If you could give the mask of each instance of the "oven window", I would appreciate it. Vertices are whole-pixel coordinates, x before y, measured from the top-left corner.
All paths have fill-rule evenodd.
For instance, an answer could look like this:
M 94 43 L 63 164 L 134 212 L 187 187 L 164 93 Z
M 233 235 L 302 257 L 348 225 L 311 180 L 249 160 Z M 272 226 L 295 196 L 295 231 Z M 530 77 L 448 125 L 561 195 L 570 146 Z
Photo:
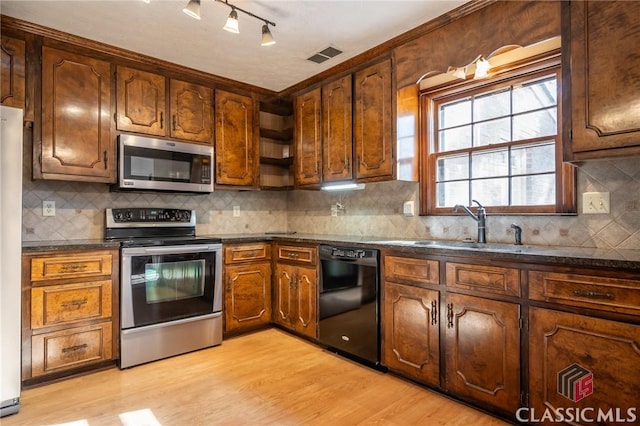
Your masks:
M 131 274 L 130 278 L 131 302 L 135 327 L 159 323 L 213 313 L 214 309 L 215 261 L 216 252 L 204 252 L 200 253 L 190 253 L 158 255 L 139 255 L 131 257 Z
M 160 264 L 149 264 L 145 265 L 145 275 L 146 295 L 147 303 L 157 303 L 191 298 L 195 298 L 204 296 L 204 260 L 194 260 L 196 261 L 175 262 Z

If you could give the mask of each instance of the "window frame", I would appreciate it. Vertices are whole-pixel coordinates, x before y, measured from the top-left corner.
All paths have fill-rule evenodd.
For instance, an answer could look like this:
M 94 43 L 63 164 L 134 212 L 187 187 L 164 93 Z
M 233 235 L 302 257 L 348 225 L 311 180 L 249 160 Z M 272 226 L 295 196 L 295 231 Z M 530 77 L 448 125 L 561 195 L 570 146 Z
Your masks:
M 437 207 L 436 186 L 436 158 L 439 153 L 435 151 L 437 136 L 438 105 L 451 102 L 482 93 L 490 92 L 547 75 L 555 74 L 557 83 L 557 135 L 539 138 L 541 141 L 555 139 L 555 182 L 556 196 L 555 204 L 532 206 L 486 206 L 487 212 L 508 215 L 553 215 L 564 214 L 571 215 L 577 213 L 575 174 L 575 166 L 563 162 L 563 103 L 570 101 L 562 98 L 565 93 L 562 87 L 562 72 L 560 55 L 556 53 L 545 58 L 533 60 L 529 63 L 512 65 L 503 69 L 493 70 L 489 78 L 478 80 L 467 80 L 443 86 L 420 90 L 419 95 L 420 193 L 420 215 L 454 215 L 452 207 Z M 493 148 L 522 145 L 523 141 L 510 141 L 510 142 L 488 145 Z M 451 152 L 467 153 L 475 151 L 472 147 Z M 531 139 L 524 144 L 535 141 Z

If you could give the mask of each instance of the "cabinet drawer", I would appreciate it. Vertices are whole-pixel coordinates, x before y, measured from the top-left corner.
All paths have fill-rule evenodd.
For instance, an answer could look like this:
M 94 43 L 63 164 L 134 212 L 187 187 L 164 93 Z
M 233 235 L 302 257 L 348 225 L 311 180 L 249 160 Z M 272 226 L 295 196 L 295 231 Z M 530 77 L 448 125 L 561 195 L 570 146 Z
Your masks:
M 310 265 L 315 265 L 317 261 L 317 251 L 315 247 L 293 246 L 277 246 L 277 254 L 278 260 L 287 261 L 293 261 L 299 263 Z
M 262 261 L 271 259 L 271 245 L 266 243 L 258 243 L 256 244 L 248 244 L 225 246 L 224 250 L 225 264 L 228 264 L 251 261 Z
M 447 286 L 451 287 L 515 296 L 521 296 L 520 275 L 519 269 L 489 266 L 446 262 L 446 282 Z
M 112 326 L 110 322 L 106 322 L 90 326 L 72 328 L 61 331 L 32 336 L 32 377 L 38 376 L 112 359 Z
M 439 265 L 438 261 L 432 260 L 412 258 L 407 258 L 391 256 L 385 256 L 384 261 L 384 270 L 385 278 L 394 281 L 412 283 L 419 285 L 423 284 L 439 284 Z
M 83 320 L 103 319 L 111 317 L 112 294 L 112 281 L 107 280 L 84 283 L 35 287 L 31 291 L 31 328 L 36 329 Z
M 596 309 L 633 314 L 640 314 L 640 280 L 633 280 L 604 277 L 551 272 L 529 271 L 528 275 L 529 283 L 529 299 L 557 303 L 575 306 L 588 307 Z
M 36 257 L 31 260 L 31 281 L 37 281 L 98 276 L 111 275 L 112 269 L 112 252 L 95 252 L 93 253 L 85 253 L 74 255 L 64 255 L 56 256 Z

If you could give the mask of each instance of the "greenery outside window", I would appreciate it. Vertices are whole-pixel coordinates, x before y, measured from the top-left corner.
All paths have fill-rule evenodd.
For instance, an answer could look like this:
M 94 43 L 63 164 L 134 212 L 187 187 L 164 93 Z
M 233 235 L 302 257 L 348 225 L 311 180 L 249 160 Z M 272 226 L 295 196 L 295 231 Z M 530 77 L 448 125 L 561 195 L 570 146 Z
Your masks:
M 423 125 L 422 144 L 424 154 L 421 181 L 422 204 L 420 212 L 428 214 L 451 214 L 455 204 L 471 205 L 473 199 L 477 200 L 491 212 L 518 214 L 550 214 L 575 212 L 573 167 L 562 163 L 561 98 L 561 72 L 558 62 L 549 61 L 545 66 L 525 67 L 482 81 L 473 81 L 434 91 L 425 91 L 420 93 Z

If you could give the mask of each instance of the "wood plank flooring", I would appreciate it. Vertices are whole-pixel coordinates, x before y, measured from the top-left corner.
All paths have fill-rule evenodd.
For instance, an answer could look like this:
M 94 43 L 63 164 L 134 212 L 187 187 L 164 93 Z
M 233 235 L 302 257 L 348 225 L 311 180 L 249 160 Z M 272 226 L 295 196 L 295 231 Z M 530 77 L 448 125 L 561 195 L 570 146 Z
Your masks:
M 0 419 L 1 426 L 26 425 L 53 425 L 70 424 L 74 426 L 125 425 L 163 425 L 483 425 L 502 425 L 506 423 L 392 375 L 380 373 L 325 351 L 314 345 L 275 328 L 226 340 L 219 346 L 123 370 L 115 368 L 23 391 L 20 413 Z

